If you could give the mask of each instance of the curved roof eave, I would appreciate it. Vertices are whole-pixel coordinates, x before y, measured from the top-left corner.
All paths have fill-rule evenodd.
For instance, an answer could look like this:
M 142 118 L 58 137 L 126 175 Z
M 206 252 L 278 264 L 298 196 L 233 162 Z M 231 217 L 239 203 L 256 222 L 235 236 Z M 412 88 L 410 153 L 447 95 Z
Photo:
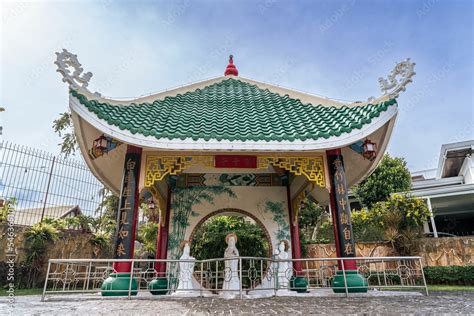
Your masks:
M 134 134 L 126 130 L 122 130 L 118 127 L 109 124 L 104 120 L 98 118 L 95 114 L 91 112 L 74 97 L 70 95 L 70 106 L 71 110 L 97 129 L 105 134 L 110 136 L 122 142 L 132 144 L 139 147 L 164 150 L 192 150 L 225 151 L 303 151 L 322 150 L 342 147 L 353 143 L 369 135 L 382 126 L 394 117 L 398 111 L 397 106 L 391 106 L 378 117 L 374 118 L 370 124 L 367 124 L 360 129 L 354 129 L 349 133 L 345 133 L 339 136 L 332 136 L 326 139 L 320 138 L 316 140 L 294 141 L 221 141 L 213 139 L 208 141 L 201 139 L 195 140 L 188 138 L 183 140 L 162 138 L 158 139 L 153 136 L 144 136 L 140 134 Z
M 85 134 L 86 129 L 87 131 L 92 133 L 97 132 L 83 126 L 87 122 L 73 111 L 71 110 L 74 129 L 79 148 L 84 159 L 87 165 L 96 178 L 105 186 L 113 192 L 114 194 L 119 195 L 120 191 L 120 181 L 118 182 L 110 177 L 110 173 L 103 170 L 103 166 L 97 166 L 100 162 L 99 160 L 93 161 L 89 155 L 89 149 L 88 138 Z M 113 155 L 119 158 L 112 161 L 108 161 L 105 163 L 110 170 L 123 167 L 123 162 L 125 158 L 125 151 L 119 147 Z
M 349 188 L 363 180 L 369 176 L 374 171 L 381 161 L 389 145 L 394 126 L 397 118 L 397 113 L 395 116 L 379 129 L 369 136 L 373 141 L 375 137 L 378 142 L 378 153 L 376 159 L 373 161 L 367 160 L 347 146 L 341 149 L 344 159 L 344 164 L 348 166 L 349 170 L 346 170 L 347 184 Z M 316 186 L 309 192 L 319 203 L 324 205 L 328 203 L 329 199 L 329 187 L 324 190 Z M 355 169 L 351 168 L 352 165 L 358 165 Z M 309 182 L 306 185 L 307 188 L 309 186 Z M 380 134 L 378 138 L 376 134 Z

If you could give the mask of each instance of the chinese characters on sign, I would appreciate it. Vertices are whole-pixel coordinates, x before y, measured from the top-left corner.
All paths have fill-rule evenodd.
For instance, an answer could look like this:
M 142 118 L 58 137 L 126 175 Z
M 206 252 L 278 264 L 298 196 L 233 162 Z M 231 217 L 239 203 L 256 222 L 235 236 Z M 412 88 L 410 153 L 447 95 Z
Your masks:
M 343 257 L 355 257 L 355 246 L 350 217 L 350 207 L 348 197 L 347 187 L 343 163 L 340 157 L 336 157 L 332 163 L 334 181 L 336 204 L 337 211 L 336 216 L 340 246 L 340 252 Z
M 257 156 L 235 155 L 215 155 L 215 167 L 218 168 L 257 168 Z
M 127 153 L 125 160 L 124 173 L 118 213 L 118 225 L 115 248 L 115 259 L 127 259 L 133 256 L 131 252 L 133 247 L 133 237 L 134 211 L 136 207 L 135 203 L 136 203 L 135 197 L 137 188 L 137 178 L 139 174 L 140 160 L 140 154 L 132 153 Z

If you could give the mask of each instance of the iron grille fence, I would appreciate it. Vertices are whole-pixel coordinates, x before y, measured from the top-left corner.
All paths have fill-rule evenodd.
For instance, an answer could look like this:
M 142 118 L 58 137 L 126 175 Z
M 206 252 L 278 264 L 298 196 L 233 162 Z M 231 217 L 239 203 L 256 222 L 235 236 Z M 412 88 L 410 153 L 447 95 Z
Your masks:
M 66 159 L 41 150 L 31 148 L 3 141 L 0 145 L 0 199 L 16 199 L 16 207 L 14 219 L 14 225 L 29 226 L 39 222 L 46 218 L 61 218 L 75 216 L 81 214 L 94 216 L 100 205 L 103 197 L 101 193 L 103 186 L 90 171 L 83 161 L 72 159 Z
M 49 259 L 48 266 L 42 297 L 43 301 L 46 295 L 83 294 L 85 298 L 95 297 L 99 292 L 110 294 L 116 293 L 129 298 L 138 295 L 149 297 L 153 295 L 177 295 L 206 297 L 251 298 L 274 296 L 290 296 L 299 295 L 291 291 L 300 291 L 310 296 L 332 296 L 333 279 L 338 274 L 342 277 L 343 283 L 338 295 L 348 295 L 356 289 L 367 288 L 372 296 L 398 295 L 428 293 L 421 257 L 377 257 L 331 258 L 279 259 L 256 257 L 234 257 L 203 260 L 141 259 Z M 351 271 L 344 269 L 344 264 L 338 269 L 338 263 L 347 260 L 356 260 L 357 272 L 366 282 L 365 286 L 350 284 Z M 119 262 L 128 262 L 134 278 L 129 278 L 129 273 L 118 273 L 113 265 Z M 111 285 L 115 282 L 122 283 L 124 279 L 128 288 L 114 289 Z M 296 275 L 306 281 L 304 288 L 292 281 Z M 156 280 L 164 280 L 164 286 L 157 289 L 151 285 Z M 104 281 L 111 276 L 115 276 L 113 282 L 103 287 Z M 298 262 L 303 269 L 299 272 L 293 269 L 294 262 Z M 159 272 L 158 265 L 166 265 L 166 272 Z M 225 282 L 234 283 L 235 286 L 225 286 Z M 235 262 L 225 267 L 225 262 Z M 181 286 L 183 282 L 189 286 Z

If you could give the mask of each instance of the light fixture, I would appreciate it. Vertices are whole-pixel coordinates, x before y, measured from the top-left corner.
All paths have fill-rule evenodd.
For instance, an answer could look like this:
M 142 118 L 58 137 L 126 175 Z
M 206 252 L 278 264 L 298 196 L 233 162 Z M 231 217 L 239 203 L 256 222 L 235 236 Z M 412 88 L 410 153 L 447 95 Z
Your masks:
M 93 149 L 97 152 L 105 153 L 108 152 L 109 146 L 109 140 L 103 133 L 99 138 L 95 139 L 93 143 Z
M 375 159 L 377 155 L 377 148 L 376 144 L 368 139 L 366 139 L 362 145 L 363 153 L 362 152 L 363 157 L 371 161 L 375 160 Z

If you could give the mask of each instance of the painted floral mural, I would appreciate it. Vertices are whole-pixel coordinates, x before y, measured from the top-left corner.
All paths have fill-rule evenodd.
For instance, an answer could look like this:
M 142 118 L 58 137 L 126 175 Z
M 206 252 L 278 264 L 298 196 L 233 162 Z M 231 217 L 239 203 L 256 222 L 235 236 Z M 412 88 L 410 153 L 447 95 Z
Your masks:
M 265 206 L 264 213 L 271 213 L 274 221 L 278 224 L 278 230 L 273 232 L 277 240 L 290 240 L 289 225 L 286 214 L 285 208 L 283 202 L 266 201 Z
M 205 202 L 213 204 L 216 197 L 222 195 L 226 195 L 235 199 L 235 194 L 230 188 L 222 186 L 194 186 L 196 187 L 178 188 L 174 188 L 172 192 L 171 206 L 172 216 L 170 224 L 171 228 L 169 236 L 168 245 L 169 258 L 178 259 L 180 254 L 179 246 L 185 235 L 187 227 L 189 226 L 189 220 L 190 216 L 199 216 L 199 213 L 193 211 L 193 206 Z

